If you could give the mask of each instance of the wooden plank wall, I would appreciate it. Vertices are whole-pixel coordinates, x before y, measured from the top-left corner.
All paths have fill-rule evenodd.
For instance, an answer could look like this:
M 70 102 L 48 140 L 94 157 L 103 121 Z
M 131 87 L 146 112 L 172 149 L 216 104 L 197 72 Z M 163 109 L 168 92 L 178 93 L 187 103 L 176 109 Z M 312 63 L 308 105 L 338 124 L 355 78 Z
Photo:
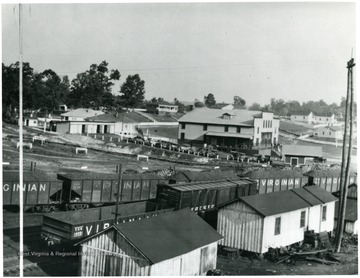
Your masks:
M 241 202 L 236 202 L 220 209 L 219 208 L 218 217 L 218 232 L 225 238 L 218 243 L 228 247 L 236 248 L 253 252 L 261 253 L 264 227 L 264 221 L 262 216 L 245 204 Z

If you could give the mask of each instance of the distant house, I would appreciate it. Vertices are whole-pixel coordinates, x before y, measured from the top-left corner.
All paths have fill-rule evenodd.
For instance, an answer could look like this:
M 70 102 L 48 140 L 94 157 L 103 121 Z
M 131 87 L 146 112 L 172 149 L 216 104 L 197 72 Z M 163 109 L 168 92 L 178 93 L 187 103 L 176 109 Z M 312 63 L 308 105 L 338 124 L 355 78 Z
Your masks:
M 161 102 L 156 102 L 148 103 L 146 106 L 146 108 L 147 112 L 152 113 L 159 114 L 157 115 L 162 115 L 166 113 L 177 113 L 178 111 L 178 105 L 176 105 L 169 103 L 165 101 L 159 101 Z
M 313 230 L 317 233 L 325 231 L 332 232 L 334 227 L 334 214 L 336 198 L 330 193 L 316 186 L 306 187 L 271 193 L 241 197 L 236 201 L 226 204 L 218 210 L 218 231 L 224 238 L 218 243 L 221 245 L 248 251 L 260 254 L 267 252 L 269 248 L 277 248 L 287 246 L 304 240 L 304 232 L 308 230 Z
M 61 121 L 83 121 L 86 119 L 84 118 L 92 117 L 98 115 L 104 114 L 104 112 L 96 110 L 90 109 L 78 108 L 80 109 L 73 110 L 69 112 L 64 113 L 60 115 L 61 117 Z
M 311 124 L 312 123 L 314 119 L 313 120 L 314 115 L 311 111 L 310 113 L 300 113 L 294 114 L 290 116 L 290 120 L 294 122 L 303 122 L 309 124 Z
M 30 127 L 37 127 L 38 125 L 38 118 L 34 116 L 31 115 L 23 117 L 23 125 Z
M 343 128 L 340 126 L 324 126 L 326 127 L 322 127 L 318 128 L 315 130 L 313 135 L 321 140 L 332 141 L 337 142 L 335 141 L 343 140 Z
M 82 121 L 68 121 L 70 122 L 57 123 L 57 132 L 61 133 L 80 134 L 116 134 L 122 136 L 133 137 L 138 134 L 137 128 L 140 123 L 151 122 L 147 117 L 142 116 L 135 112 L 125 112 L 121 113 L 113 112 L 115 113 L 102 114 L 87 118 Z
M 316 123 L 321 123 L 331 125 L 333 125 L 336 121 L 335 115 L 333 113 L 329 114 L 320 114 L 318 113 L 314 115 L 313 120 Z
M 323 154 L 322 147 L 315 146 L 299 145 L 284 145 L 282 148 L 282 152 L 284 163 L 293 166 L 301 165 L 305 165 L 307 160 L 312 160 L 315 158 L 319 158 L 323 156 Z
M 189 209 L 184 209 L 171 213 L 167 213 L 146 219 L 115 225 L 103 231 L 80 242 L 81 248 L 81 256 L 79 270 L 80 276 L 191 276 L 204 275 L 210 270 L 216 268 L 217 254 L 217 243 L 222 237 L 202 219 Z
M 179 119 L 179 142 L 201 144 L 205 143 L 213 145 L 236 146 L 269 146 L 278 142 L 279 124 L 279 119 L 271 112 L 254 111 L 244 110 L 228 110 L 204 108 L 199 108 L 187 113 Z
M 65 112 L 69 111 L 68 110 L 68 108 L 66 104 L 63 104 L 59 105 L 59 110 Z

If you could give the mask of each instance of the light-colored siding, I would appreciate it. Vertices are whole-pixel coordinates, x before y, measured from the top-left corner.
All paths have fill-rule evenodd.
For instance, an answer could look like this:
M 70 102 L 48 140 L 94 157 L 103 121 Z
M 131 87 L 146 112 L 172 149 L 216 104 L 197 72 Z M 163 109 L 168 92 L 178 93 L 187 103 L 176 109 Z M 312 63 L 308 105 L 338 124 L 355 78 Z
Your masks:
M 321 223 L 320 224 L 320 229 L 321 233 L 323 231 L 332 232 L 334 228 L 335 207 L 335 202 L 330 202 L 332 203 L 328 203 L 321 206 L 321 214 L 322 212 L 322 206 L 326 205 L 327 207 L 327 214 L 326 221 L 321 221 L 322 217 L 322 215 L 320 219 Z
M 297 242 L 304 240 L 304 228 L 300 228 L 300 223 L 301 213 L 304 209 L 288 212 L 282 214 L 269 216 L 264 219 L 264 235 L 262 249 L 261 253 L 267 252 L 269 248 L 277 248 L 290 245 Z M 277 217 L 281 217 L 281 227 L 280 234 L 275 235 L 275 220 Z
M 218 210 L 218 232 L 225 238 L 218 243 L 222 245 L 258 253 L 261 253 L 262 247 L 262 240 L 264 228 L 264 221 L 262 216 L 260 215 L 250 207 L 242 202 L 235 202 Z

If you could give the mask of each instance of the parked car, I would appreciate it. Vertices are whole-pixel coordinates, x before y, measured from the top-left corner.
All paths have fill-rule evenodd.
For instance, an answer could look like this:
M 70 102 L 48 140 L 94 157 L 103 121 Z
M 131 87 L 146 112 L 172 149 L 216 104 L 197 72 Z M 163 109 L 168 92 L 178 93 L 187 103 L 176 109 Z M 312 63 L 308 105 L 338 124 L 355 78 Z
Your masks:
M 180 147 L 178 144 L 173 143 L 169 143 L 168 146 L 171 150 L 175 151 L 179 151 Z
M 327 161 L 327 159 L 323 157 L 316 157 L 316 159 L 315 157 L 313 161 L 316 163 L 323 163 Z
M 183 151 L 187 151 L 191 150 L 191 146 L 188 144 L 182 144 L 184 145 L 180 145 L 180 150 Z
M 162 148 L 168 148 L 169 143 L 165 141 L 160 141 L 162 140 L 158 141 L 155 143 L 155 147 Z

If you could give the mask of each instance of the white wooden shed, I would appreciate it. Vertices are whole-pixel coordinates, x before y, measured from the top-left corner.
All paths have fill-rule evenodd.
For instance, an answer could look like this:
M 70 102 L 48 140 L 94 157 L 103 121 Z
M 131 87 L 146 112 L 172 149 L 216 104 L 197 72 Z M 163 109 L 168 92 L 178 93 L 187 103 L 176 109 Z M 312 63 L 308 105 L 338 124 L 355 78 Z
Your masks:
M 79 270 L 79 276 L 186 276 L 205 275 L 207 271 L 216 268 L 218 242 L 222 237 L 210 226 L 187 207 L 186 209 L 143 220 L 115 225 L 79 243 L 81 247 L 81 256 Z
M 335 201 L 338 199 L 330 193 L 316 186 L 306 187 L 271 193 L 242 197 L 235 201 L 225 205 L 218 210 L 218 232 L 224 237 L 219 244 L 225 246 L 253 252 L 261 254 L 267 252 L 269 248 L 276 248 L 293 244 L 304 240 L 304 231 L 309 230 L 313 230 L 317 232 L 327 231 L 332 233 L 334 226 L 334 217 Z

